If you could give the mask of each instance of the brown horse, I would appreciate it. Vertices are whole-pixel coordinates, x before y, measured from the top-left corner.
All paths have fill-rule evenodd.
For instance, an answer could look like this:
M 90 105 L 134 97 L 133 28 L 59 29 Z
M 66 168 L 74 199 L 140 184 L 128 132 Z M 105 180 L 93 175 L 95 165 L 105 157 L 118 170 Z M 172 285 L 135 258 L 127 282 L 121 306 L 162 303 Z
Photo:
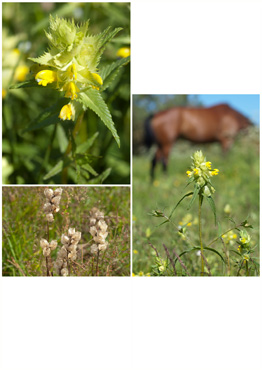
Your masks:
M 145 121 L 145 144 L 149 147 L 155 142 L 158 146 L 154 157 L 152 161 L 151 174 L 152 180 L 154 177 L 154 170 L 158 161 L 162 161 L 165 172 L 167 168 L 168 159 L 173 143 L 180 137 L 184 138 L 192 142 L 197 143 L 220 142 L 224 151 L 228 150 L 232 144 L 236 135 L 240 130 L 248 127 L 251 123 L 246 117 L 226 104 L 222 104 L 207 108 L 174 107 L 151 116 Z

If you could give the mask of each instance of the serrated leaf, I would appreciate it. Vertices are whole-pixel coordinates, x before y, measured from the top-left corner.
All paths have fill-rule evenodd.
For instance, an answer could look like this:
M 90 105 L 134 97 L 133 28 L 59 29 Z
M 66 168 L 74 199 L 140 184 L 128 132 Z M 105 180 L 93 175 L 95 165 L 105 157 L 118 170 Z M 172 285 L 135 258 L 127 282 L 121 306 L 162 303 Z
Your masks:
M 185 194 L 178 202 L 172 210 L 170 214 L 169 219 L 171 218 L 175 210 L 182 201 L 187 197 L 193 194 L 193 192 L 188 192 L 190 193 Z
M 210 196 L 205 198 L 207 199 L 207 200 L 213 212 L 214 216 L 215 224 L 217 223 L 216 216 L 216 209 L 214 201 L 212 197 Z
M 106 45 L 112 38 L 116 36 L 116 34 L 122 30 L 122 28 L 116 28 L 112 31 L 110 32 L 111 27 L 110 26 L 100 34 L 99 37 L 98 41 L 99 49 L 95 55 L 94 60 L 97 61 L 98 61 L 102 54 L 104 50 Z
M 9 88 L 10 89 L 29 88 L 30 87 L 38 87 L 38 85 L 36 81 L 34 80 L 36 79 L 33 79 L 31 80 L 26 81 L 11 85 Z
M 120 148 L 120 140 L 118 135 L 113 121 L 109 110 L 107 106 L 99 92 L 96 90 L 91 88 L 84 93 L 80 93 L 79 96 L 79 100 L 81 100 L 85 107 L 90 109 L 94 111 L 108 128 L 110 130 L 118 145 Z
M 99 134 L 97 131 L 96 133 L 85 142 L 81 144 L 77 147 L 76 152 L 78 154 L 82 154 L 86 153 L 87 150 L 92 146 Z
M 106 66 L 100 70 L 100 74 L 103 80 L 103 82 L 102 91 L 106 90 L 112 81 L 114 80 L 118 73 L 121 68 L 122 67 L 126 65 L 130 62 L 130 57 L 126 57 L 128 58 L 121 59 Z

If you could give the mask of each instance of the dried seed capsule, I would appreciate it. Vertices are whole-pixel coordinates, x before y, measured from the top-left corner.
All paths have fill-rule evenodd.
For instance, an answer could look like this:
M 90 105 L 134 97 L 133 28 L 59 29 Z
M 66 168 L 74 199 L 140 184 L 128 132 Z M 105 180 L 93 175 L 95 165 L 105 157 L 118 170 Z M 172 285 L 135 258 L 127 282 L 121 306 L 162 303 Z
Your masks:
M 75 228 L 69 228 L 68 233 L 69 236 L 73 236 L 75 233 Z
M 54 221 L 54 218 L 52 213 L 48 213 L 46 216 L 47 221 L 50 223 Z
M 46 257 L 50 255 L 51 251 L 52 250 L 48 247 L 46 248 L 44 248 L 43 251 L 43 255 Z
M 45 213 L 49 213 L 52 212 L 52 204 L 48 202 L 49 203 L 45 203 L 43 207 L 43 209 Z
M 68 269 L 67 268 L 63 268 L 61 271 L 62 276 L 68 276 Z
M 95 226 L 91 226 L 89 230 L 90 233 L 93 237 L 97 235 L 97 228 Z
M 93 254 L 97 254 L 98 250 L 98 246 L 95 244 L 94 243 L 91 247 L 91 253 Z
M 94 218 L 90 218 L 90 226 L 94 226 L 96 223 L 96 219 Z
M 45 188 L 44 193 L 46 197 L 46 198 L 50 200 L 53 196 L 53 192 L 54 193 L 52 189 L 46 189 Z
M 71 239 L 73 240 L 71 241 L 74 241 L 78 243 L 80 241 L 81 237 L 81 232 L 75 232 Z
M 107 249 L 108 243 L 106 242 L 103 244 L 99 244 L 98 248 L 99 248 L 100 251 L 105 251 Z
M 61 241 L 63 245 L 69 244 L 70 240 L 70 238 L 64 234 L 62 234 Z
M 55 250 L 57 246 L 57 242 L 58 241 L 54 240 L 50 242 L 49 247 L 52 249 L 50 250 Z
M 97 224 L 97 225 L 102 231 L 106 231 L 108 227 L 108 226 L 104 220 L 99 220 Z
M 57 196 L 61 196 L 61 195 L 63 191 L 63 189 L 62 188 L 58 188 L 54 190 L 54 195 Z
M 51 201 L 56 207 L 58 207 L 61 200 L 61 196 L 56 196 L 52 198 Z
M 47 240 L 45 239 L 41 239 L 40 242 L 40 247 L 44 249 L 45 248 L 49 247 L 49 244 Z

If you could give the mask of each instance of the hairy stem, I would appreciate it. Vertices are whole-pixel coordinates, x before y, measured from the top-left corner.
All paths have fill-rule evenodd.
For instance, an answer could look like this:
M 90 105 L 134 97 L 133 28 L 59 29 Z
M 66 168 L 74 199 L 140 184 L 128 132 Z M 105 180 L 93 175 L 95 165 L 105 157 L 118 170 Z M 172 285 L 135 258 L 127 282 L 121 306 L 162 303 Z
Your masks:
M 201 217 L 201 209 L 203 197 L 200 193 L 199 196 L 199 210 L 198 214 L 199 220 L 199 236 L 201 252 L 201 276 L 204 276 L 204 260 L 203 245 L 202 240 Z
M 75 138 L 77 135 L 79 131 L 83 120 L 84 112 L 83 113 L 79 115 L 72 133 L 72 137 Z M 66 166 L 62 171 L 62 184 L 66 184 L 67 182 L 68 173 L 68 169 Z M 70 137 L 69 140 L 67 148 L 64 156 L 67 157 L 70 153 L 72 150 L 72 141 Z

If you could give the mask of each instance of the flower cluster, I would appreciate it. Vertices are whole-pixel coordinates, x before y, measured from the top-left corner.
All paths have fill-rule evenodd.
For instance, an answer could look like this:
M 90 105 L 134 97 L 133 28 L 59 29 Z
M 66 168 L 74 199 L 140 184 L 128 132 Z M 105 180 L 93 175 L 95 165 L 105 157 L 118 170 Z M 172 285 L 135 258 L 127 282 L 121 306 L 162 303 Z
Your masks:
M 191 182 L 195 181 L 198 187 L 202 189 L 203 189 L 204 195 L 209 196 L 207 197 L 211 196 L 211 194 L 215 192 L 215 190 L 211 185 L 210 178 L 213 176 L 218 175 L 219 171 L 218 169 L 212 169 L 211 166 L 211 162 L 207 161 L 202 152 L 203 151 L 196 151 L 192 157 L 190 157 L 194 160 L 191 166 L 191 171 L 186 172 Z
M 61 238 L 61 242 L 63 245 L 60 250 L 59 250 L 57 255 L 57 259 L 55 263 L 55 267 L 58 273 L 59 274 L 63 276 L 68 276 L 69 272 L 68 267 L 69 262 L 72 261 L 76 260 L 77 256 L 77 246 L 81 238 L 81 232 L 79 232 L 75 231 L 75 228 L 69 228 L 68 233 L 67 235 L 63 234 Z
M 98 73 L 97 68 L 104 46 L 100 37 L 87 35 L 88 25 L 88 21 L 80 26 L 75 25 L 74 21 L 68 21 L 58 17 L 54 18 L 50 15 L 50 31 L 45 33 L 51 46 L 48 52 L 38 58 L 29 58 L 34 62 L 39 63 L 32 71 L 38 84 L 45 87 L 48 85 L 53 88 L 63 92 L 65 97 L 70 98 L 71 102 L 63 106 L 60 112 L 59 118 L 63 120 L 74 120 L 78 106 L 74 99 L 77 99 L 80 92 L 88 88 L 100 90 L 103 84 L 103 80 Z
M 235 234 L 233 230 L 231 230 L 225 234 L 222 235 L 222 238 L 225 244 L 227 244 L 231 246 L 235 244 L 237 237 L 236 232 Z
M 40 245 L 43 250 L 43 254 L 46 258 L 47 257 L 50 255 L 51 251 L 55 250 L 57 246 L 57 242 L 58 241 L 54 240 L 49 243 L 46 239 L 41 239 L 40 241 Z
M 239 246 L 238 245 L 238 250 L 241 254 L 244 260 L 244 261 L 248 261 L 250 258 L 249 253 L 250 255 L 250 246 L 251 238 L 247 231 L 245 229 L 240 231 L 240 237 L 238 242 Z
M 95 243 L 91 247 L 91 253 L 93 254 L 97 254 L 101 251 L 105 251 L 109 243 L 105 240 L 108 235 L 107 229 L 108 227 L 107 223 L 104 220 L 104 214 L 94 207 L 91 211 L 90 214 L 90 227 L 89 231 L 92 236 Z
M 45 194 L 46 200 L 44 204 L 43 209 L 46 215 L 46 220 L 50 223 L 52 223 L 54 220 L 54 213 L 60 212 L 58 211 L 60 210 L 59 205 L 61 200 L 62 188 L 59 188 L 53 191 L 54 190 L 47 188 L 49 189 L 45 189 L 44 194 Z

